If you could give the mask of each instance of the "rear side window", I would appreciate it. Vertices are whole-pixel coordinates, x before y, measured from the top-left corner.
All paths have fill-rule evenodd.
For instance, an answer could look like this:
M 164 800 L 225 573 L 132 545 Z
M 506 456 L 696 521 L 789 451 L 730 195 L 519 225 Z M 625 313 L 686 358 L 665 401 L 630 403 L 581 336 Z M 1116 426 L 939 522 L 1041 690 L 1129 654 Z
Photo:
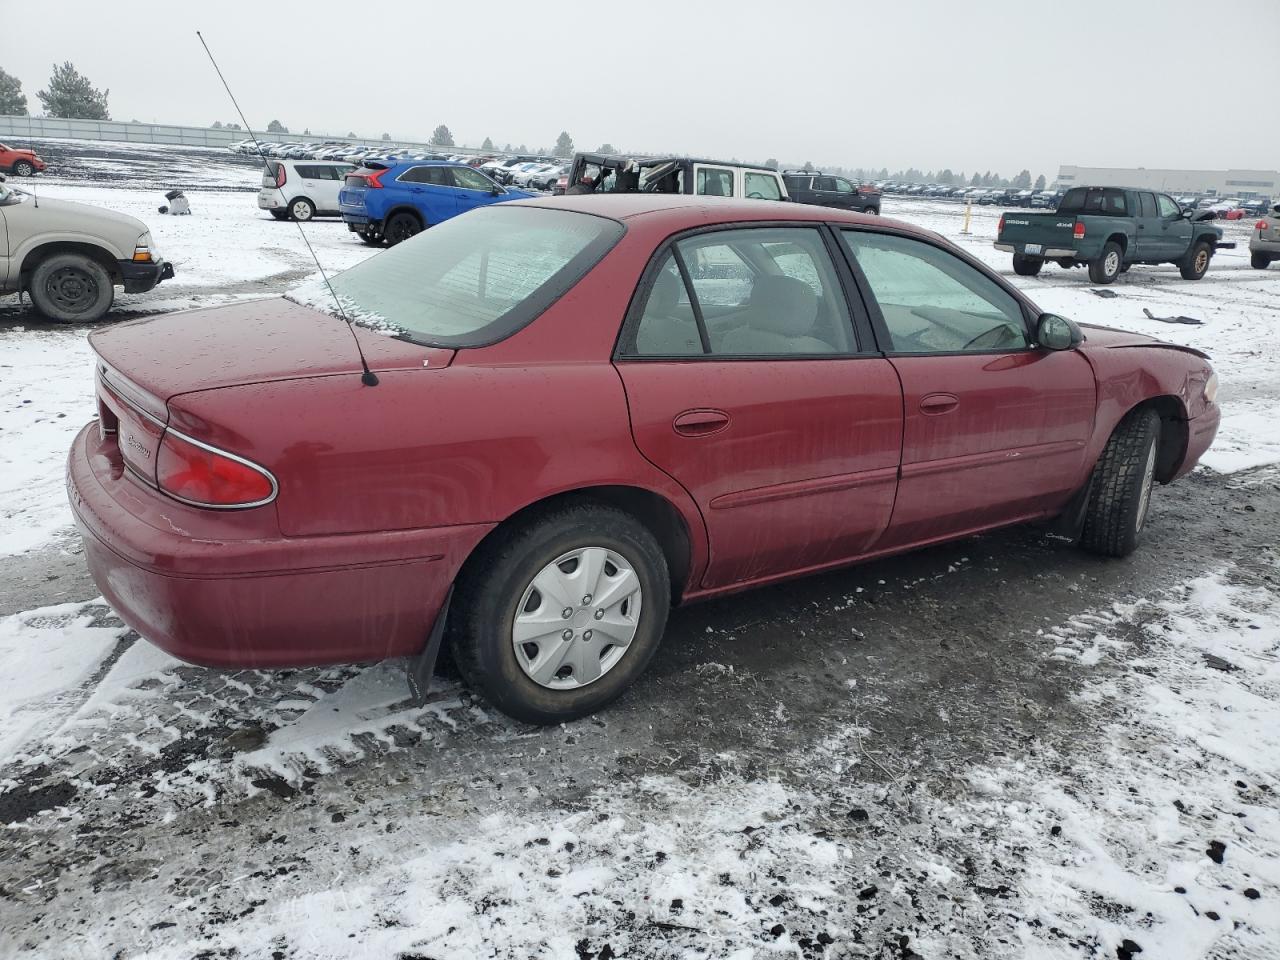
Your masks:
M 744 173 L 744 193 L 747 198 L 757 199 L 780 200 L 782 195 L 776 176 L 748 171 Z
M 731 170 L 718 168 L 699 168 L 696 175 L 696 193 L 700 195 L 730 197 L 734 196 L 733 183 L 733 174 Z
M 1141 212 L 1141 217 L 1146 218 L 1153 219 L 1157 218 L 1156 202 L 1153 194 L 1145 193 L 1138 194 Z
M 1077 187 L 1067 191 L 1058 207 L 1058 212 L 1076 214 L 1080 213 L 1115 216 L 1124 216 L 1128 214 L 1124 190 L 1112 188 L 1091 188 Z
M 487 207 L 444 222 L 331 278 L 332 288 L 353 321 L 421 344 L 446 347 L 475 347 L 499 341 L 532 321 L 582 277 L 624 234 L 622 223 L 593 215 L 557 210 L 513 207 L 505 204 Z M 324 284 L 312 281 L 289 295 L 295 302 L 336 313 Z

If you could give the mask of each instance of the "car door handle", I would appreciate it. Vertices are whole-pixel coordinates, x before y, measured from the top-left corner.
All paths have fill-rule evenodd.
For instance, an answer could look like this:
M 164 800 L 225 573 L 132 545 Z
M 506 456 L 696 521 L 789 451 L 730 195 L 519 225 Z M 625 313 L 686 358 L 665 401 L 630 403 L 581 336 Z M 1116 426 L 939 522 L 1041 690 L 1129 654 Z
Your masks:
M 723 411 L 712 409 L 698 409 L 683 412 L 675 417 L 673 421 L 673 429 L 680 435 L 690 437 L 699 437 L 712 435 L 726 428 L 730 421 L 729 415 Z
M 949 412 L 955 409 L 959 403 L 959 398 L 953 395 L 944 393 L 938 393 L 925 396 L 920 400 L 919 407 L 921 411 L 927 415 L 936 415 Z

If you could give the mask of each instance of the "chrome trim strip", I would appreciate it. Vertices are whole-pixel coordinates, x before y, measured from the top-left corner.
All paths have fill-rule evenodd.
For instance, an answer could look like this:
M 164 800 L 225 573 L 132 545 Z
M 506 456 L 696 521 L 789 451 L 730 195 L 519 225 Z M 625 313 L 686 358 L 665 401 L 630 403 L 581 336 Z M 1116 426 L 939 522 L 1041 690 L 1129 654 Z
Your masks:
M 269 496 L 261 500 L 248 503 L 229 505 L 210 504 L 187 499 L 166 490 L 158 484 L 158 462 L 159 450 L 157 450 L 157 489 L 170 498 L 189 505 L 205 509 L 228 510 L 239 510 L 253 508 L 269 504 L 277 498 L 279 488 L 277 480 L 267 469 L 241 456 L 195 439 L 177 430 L 171 426 L 167 426 L 165 430 L 188 443 L 212 453 L 232 460 L 252 469 L 268 479 L 271 486 L 271 492 Z M 163 446 L 164 438 L 162 434 L 159 445 Z

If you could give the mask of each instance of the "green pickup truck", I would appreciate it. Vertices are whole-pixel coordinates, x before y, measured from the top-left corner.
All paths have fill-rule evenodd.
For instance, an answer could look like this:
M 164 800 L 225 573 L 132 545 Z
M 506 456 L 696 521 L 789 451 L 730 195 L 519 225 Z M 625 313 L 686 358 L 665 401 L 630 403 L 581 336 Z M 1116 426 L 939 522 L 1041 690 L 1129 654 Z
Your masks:
M 1163 194 L 1134 189 L 1105 187 L 1075 187 L 1066 192 L 1054 213 L 1007 212 L 1001 215 L 995 248 L 1012 253 L 1015 274 L 1035 277 L 1048 259 L 1066 268 L 1086 264 L 1091 282 L 1108 285 L 1133 264 L 1175 263 L 1184 279 L 1198 280 L 1205 274 L 1215 250 L 1236 246 L 1222 241 L 1223 231 L 1210 223 L 1191 220 L 1192 212 L 1182 210 L 1174 200 Z

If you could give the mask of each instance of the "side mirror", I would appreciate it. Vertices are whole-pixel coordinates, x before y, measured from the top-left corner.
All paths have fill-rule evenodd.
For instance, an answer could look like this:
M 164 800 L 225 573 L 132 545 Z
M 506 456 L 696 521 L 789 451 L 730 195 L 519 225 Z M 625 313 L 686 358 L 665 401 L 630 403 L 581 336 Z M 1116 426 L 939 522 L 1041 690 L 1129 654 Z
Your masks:
M 1066 318 L 1054 314 L 1044 313 L 1038 318 L 1036 336 L 1038 345 L 1046 350 L 1059 351 L 1072 349 L 1084 341 L 1084 334 L 1076 323 Z
M 498 196 L 506 192 L 501 186 L 494 184 L 490 191 L 490 196 Z

